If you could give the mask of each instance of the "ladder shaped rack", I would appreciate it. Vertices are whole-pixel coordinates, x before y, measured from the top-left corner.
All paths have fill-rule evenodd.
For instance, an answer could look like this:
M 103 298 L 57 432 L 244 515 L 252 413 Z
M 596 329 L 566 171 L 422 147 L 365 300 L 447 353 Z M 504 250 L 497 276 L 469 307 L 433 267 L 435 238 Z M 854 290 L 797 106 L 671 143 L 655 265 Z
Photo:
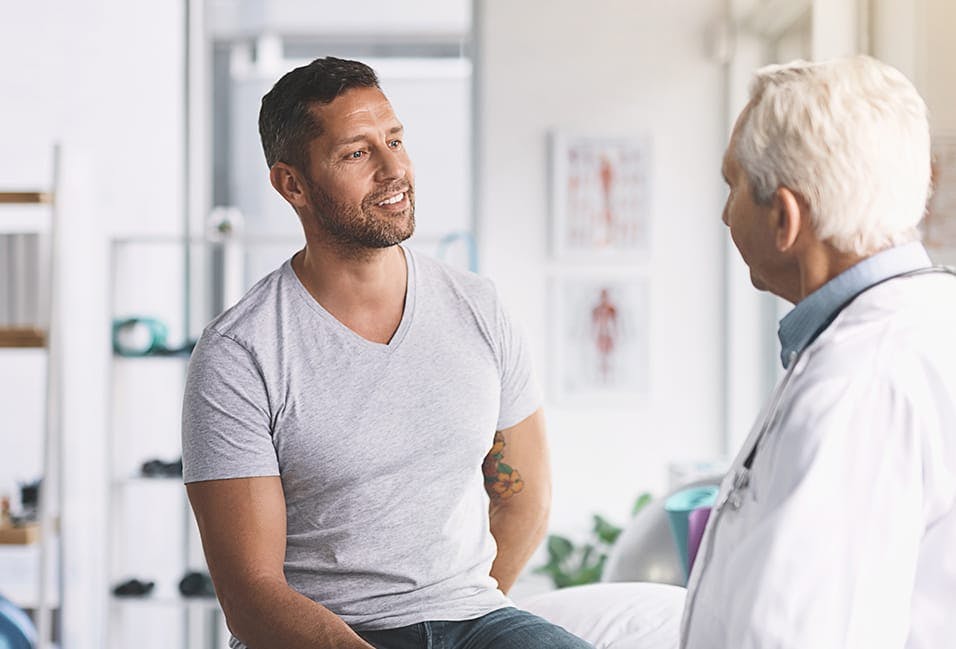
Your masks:
M 46 378 L 42 449 L 42 485 L 38 497 L 37 538 L 31 540 L 38 545 L 38 562 L 35 581 L 37 594 L 34 615 L 37 633 L 36 649 L 51 649 L 56 646 L 54 642 L 53 616 L 60 596 L 47 586 L 55 562 L 60 577 L 54 588 L 62 594 L 62 576 L 61 553 L 53 545 L 53 537 L 58 533 L 61 497 L 60 490 L 61 451 L 60 406 L 61 401 L 60 342 L 54 332 L 58 330 L 58 316 L 54 308 L 58 290 L 56 250 L 57 246 L 57 206 L 56 195 L 59 181 L 60 147 L 54 144 L 52 155 L 52 178 L 49 190 L 0 190 L 0 208 L 23 206 L 44 206 L 48 208 L 38 212 L 34 228 L 33 215 L 10 231 L 0 230 L 3 234 L 24 235 L 47 235 L 46 254 L 41 275 L 46 295 L 33 296 L 42 303 L 42 311 L 47 316 L 45 329 L 38 314 L 35 322 L 12 322 L 7 325 L 0 325 L 0 348 L 45 348 Z M 46 212 L 49 219 L 45 228 L 39 214 Z

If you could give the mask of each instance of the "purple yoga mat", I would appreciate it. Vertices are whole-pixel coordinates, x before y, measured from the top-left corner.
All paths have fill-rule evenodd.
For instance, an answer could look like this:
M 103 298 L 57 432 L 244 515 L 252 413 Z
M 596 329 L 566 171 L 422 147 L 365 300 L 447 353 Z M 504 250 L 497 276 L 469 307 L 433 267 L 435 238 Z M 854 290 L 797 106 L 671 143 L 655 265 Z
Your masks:
M 688 515 L 688 557 L 689 569 L 692 569 L 711 511 L 711 507 L 705 506 L 694 509 Z

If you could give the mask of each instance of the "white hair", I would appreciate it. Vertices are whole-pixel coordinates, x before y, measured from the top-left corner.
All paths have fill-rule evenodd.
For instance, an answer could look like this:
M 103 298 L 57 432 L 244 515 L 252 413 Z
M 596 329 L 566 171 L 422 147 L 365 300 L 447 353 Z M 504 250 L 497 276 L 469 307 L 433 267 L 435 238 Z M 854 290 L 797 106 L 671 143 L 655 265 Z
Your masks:
M 919 239 L 918 223 L 923 218 L 930 189 L 930 137 L 925 103 L 910 82 L 897 70 L 865 55 L 817 63 L 802 61 L 764 67 L 756 72 L 750 88 L 750 101 L 739 126 L 734 154 L 747 175 L 756 201 L 766 205 L 780 186 L 788 188 L 806 200 L 815 234 L 841 251 L 866 256 L 884 248 Z

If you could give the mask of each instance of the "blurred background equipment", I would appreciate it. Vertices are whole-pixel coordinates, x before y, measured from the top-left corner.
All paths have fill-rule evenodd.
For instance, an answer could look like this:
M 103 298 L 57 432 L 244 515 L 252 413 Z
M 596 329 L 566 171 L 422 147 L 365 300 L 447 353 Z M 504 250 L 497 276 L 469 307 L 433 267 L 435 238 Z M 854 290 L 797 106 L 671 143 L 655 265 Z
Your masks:
M 26 613 L 17 607 L 8 600 L 0 596 L 0 646 L 4 649 L 36 649 L 37 631 L 30 618 Z

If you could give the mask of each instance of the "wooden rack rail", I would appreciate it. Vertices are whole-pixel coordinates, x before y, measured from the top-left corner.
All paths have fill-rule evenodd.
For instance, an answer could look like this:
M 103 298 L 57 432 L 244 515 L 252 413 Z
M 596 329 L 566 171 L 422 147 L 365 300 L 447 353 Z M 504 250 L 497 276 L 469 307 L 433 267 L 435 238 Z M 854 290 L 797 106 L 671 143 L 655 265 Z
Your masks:
M 0 191 L 0 204 L 50 204 L 53 200 L 53 196 L 50 192 L 32 191 Z

